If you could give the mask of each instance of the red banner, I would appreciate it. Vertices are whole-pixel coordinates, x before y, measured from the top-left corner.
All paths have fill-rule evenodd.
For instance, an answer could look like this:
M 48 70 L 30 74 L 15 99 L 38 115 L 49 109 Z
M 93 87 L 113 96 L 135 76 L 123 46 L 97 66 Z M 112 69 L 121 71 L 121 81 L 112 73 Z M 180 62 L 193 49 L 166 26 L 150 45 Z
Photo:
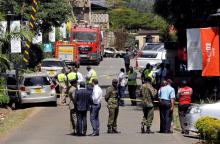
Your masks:
M 202 76 L 220 76 L 220 63 L 219 38 L 219 29 L 215 27 L 211 27 L 209 28 L 204 28 L 200 29 L 201 38 L 202 56 Z

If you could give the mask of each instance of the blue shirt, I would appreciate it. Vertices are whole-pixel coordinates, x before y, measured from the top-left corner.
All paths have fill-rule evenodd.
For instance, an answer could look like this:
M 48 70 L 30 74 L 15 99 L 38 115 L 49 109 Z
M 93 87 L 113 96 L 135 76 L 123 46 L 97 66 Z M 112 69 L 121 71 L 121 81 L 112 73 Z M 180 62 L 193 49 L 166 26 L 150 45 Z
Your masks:
M 169 85 L 163 87 L 159 90 L 158 95 L 159 99 L 168 100 L 174 99 L 175 97 L 175 92 L 174 88 L 173 88 Z

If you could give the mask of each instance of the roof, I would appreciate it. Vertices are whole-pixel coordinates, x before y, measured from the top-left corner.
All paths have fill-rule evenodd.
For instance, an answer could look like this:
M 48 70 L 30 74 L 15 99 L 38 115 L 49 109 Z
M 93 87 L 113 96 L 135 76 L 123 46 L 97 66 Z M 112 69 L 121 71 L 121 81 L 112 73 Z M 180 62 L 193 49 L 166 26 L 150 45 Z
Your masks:
M 91 0 L 91 4 L 94 5 L 99 6 L 97 7 L 108 8 L 108 5 L 105 0 Z
M 27 73 L 23 74 L 23 77 L 34 77 L 43 76 L 47 76 L 49 75 L 45 72 L 35 72 L 33 73 Z
M 47 59 L 43 59 L 43 61 L 63 61 L 55 58 L 45 58 Z
M 143 35 L 152 34 L 150 35 L 155 34 L 160 34 L 160 31 L 158 30 L 139 30 L 138 33 L 139 35 Z

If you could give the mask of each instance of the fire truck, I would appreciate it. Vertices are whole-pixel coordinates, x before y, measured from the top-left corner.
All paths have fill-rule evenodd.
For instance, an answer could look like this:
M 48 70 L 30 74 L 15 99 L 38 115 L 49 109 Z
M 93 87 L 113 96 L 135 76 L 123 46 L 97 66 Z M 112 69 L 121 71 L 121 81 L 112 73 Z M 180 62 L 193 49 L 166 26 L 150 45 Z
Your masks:
M 77 46 L 80 54 L 80 63 L 84 63 L 86 64 L 91 63 L 96 64 L 98 65 L 103 58 L 104 52 L 104 46 L 102 42 L 103 38 L 103 35 L 101 30 L 98 26 L 80 25 L 76 25 L 72 27 L 70 37 L 70 41 L 73 42 L 73 41 L 77 42 Z
M 65 61 L 66 64 L 68 65 L 72 65 L 78 67 L 79 67 L 80 61 L 79 50 L 78 52 L 77 44 L 74 42 L 65 42 L 59 41 L 55 43 L 55 58 L 57 58 L 57 59 Z

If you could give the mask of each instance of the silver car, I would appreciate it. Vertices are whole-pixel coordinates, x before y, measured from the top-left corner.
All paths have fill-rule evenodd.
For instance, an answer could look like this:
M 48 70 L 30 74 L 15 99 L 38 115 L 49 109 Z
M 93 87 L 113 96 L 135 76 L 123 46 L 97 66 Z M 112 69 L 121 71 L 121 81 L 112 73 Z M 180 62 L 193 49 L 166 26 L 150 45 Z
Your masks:
M 197 130 L 194 126 L 196 121 L 200 118 L 206 116 L 212 117 L 215 118 L 220 119 L 220 101 L 212 104 L 195 105 L 190 107 L 186 116 L 185 127 L 186 125 L 186 130 L 190 131 L 197 132 Z
M 19 99 L 20 104 L 29 103 L 35 103 L 46 102 L 50 102 L 51 104 L 56 105 L 57 103 L 57 98 L 56 94 L 55 87 L 47 73 L 43 73 L 39 72 L 38 73 L 26 74 L 25 73 L 21 79 L 20 86 L 20 92 L 19 97 L 20 95 L 20 101 Z
M 64 61 L 58 59 L 52 58 L 47 58 L 49 59 L 44 59 L 42 62 L 41 66 L 41 70 L 42 72 L 46 72 L 50 77 L 54 77 L 60 73 L 61 73 L 62 69 L 65 68 L 67 72 L 67 68 L 68 69 Z

